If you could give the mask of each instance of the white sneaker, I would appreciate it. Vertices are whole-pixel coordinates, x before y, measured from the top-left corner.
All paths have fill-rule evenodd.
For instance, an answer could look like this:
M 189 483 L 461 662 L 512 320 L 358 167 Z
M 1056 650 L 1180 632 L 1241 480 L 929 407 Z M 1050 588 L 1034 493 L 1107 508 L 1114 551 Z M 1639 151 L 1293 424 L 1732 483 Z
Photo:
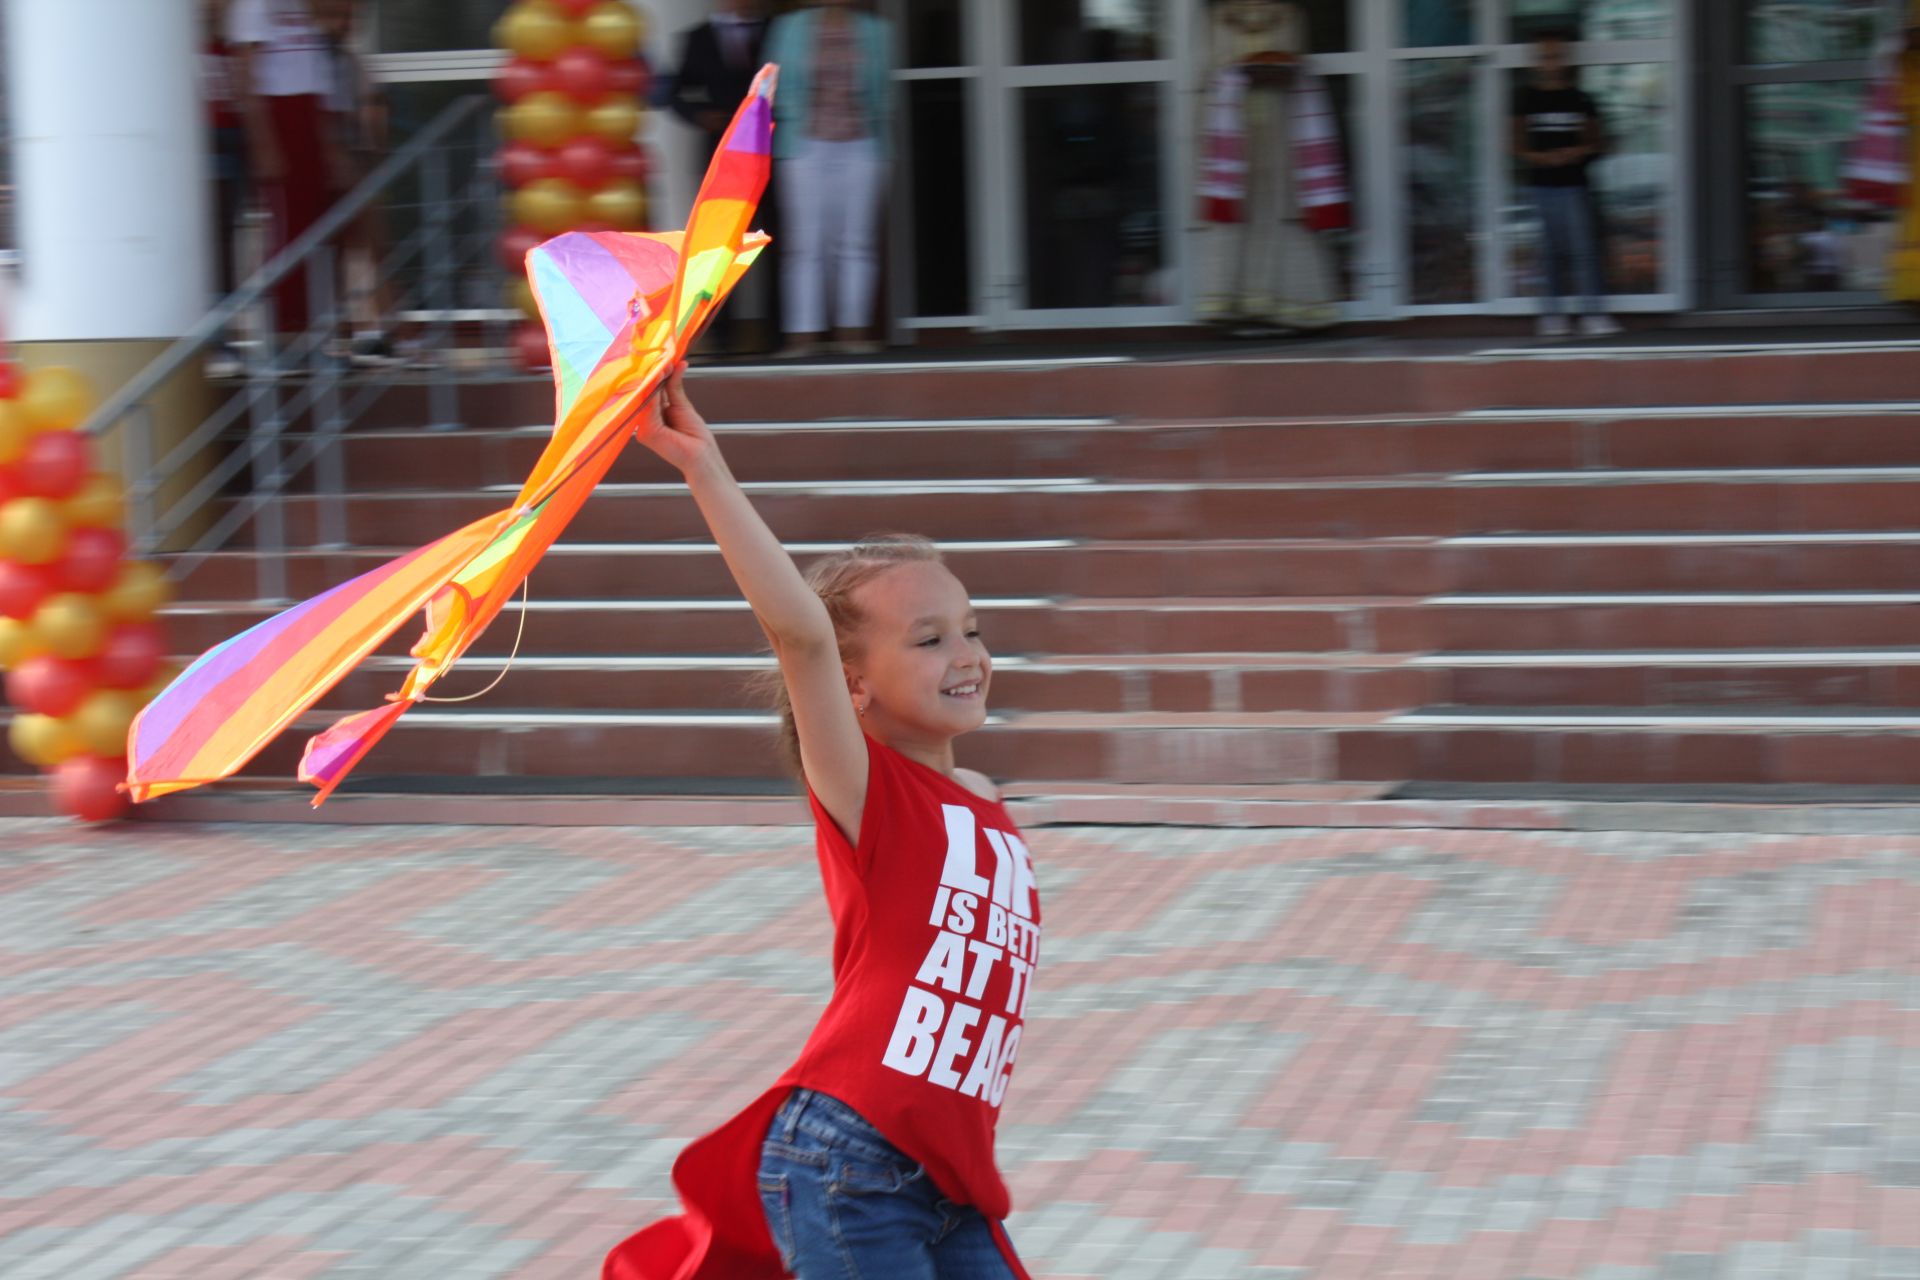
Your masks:
M 1568 321 L 1565 315 L 1557 313 L 1542 314 L 1538 319 L 1537 332 L 1541 338 L 1560 338 L 1568 336 L 1570 330 Z
M 1595 313 L 1583 316 L 1580 321 L 1580 333 L 1586 337 L 1603 337 L 1617 334 L 1621 331 L 1620 326 L 1607 315 Z

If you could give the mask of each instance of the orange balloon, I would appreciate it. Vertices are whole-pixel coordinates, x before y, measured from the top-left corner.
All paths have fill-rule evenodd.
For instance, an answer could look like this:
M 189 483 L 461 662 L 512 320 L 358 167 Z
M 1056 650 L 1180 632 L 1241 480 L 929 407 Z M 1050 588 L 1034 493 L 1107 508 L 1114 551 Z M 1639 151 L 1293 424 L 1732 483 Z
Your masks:
M 0 671 L 9 671 L 31 658 L 45 655 L 45 647 L 33 632 L 29 622 L 0 616 Z
M 585 206 L 587 219 L 621 230 L 638 230 L 644 228 L 647 210 L 645 191 L 640 184 L 630 179 L 619 179 L 588 196 Z
M 171 599 L 171 585 L 157 567 L 145 561 L 131 561 L 124 565 L 116 582 L 98 597 L 101 610 L 110 621 L 147 621 Z
M 15 754 L 28 763 L 40 768 L 51 768 L 82 752 L 83 746 L 78 735 L 68 721 L 37 714 L 19 714 L 14 717 L 8 729 L 8 741 Z
M 557 91 L 542 91 L 530 94 L 500 113 L 506 131 L 511 138 L 545 148 L 555 147 L 580 131 L 580 112 L 572 99 Z
M 28 565 L 42 565 L 50 563 L 59 557 L 67 541 L 67 523 L 59 504 L 46 498 L 28 497 L 15 499 L 0 507 L 0 556 Z
M 92 386 L 83 375 L 70 368 L 57 366 L 39 369 L 29 373 L 17 402 L 36 432 L 69 430 L 79 425 L 93 408 Z
M 126 755 L 128 727 L 143 705 L 130 691 L 100 690 L 91 695 L 69 718 L 68 723 L 86 752 L 99 756 L 112 757 Z
M 125 509 L 121 483 L 118 477 L 109 473 L 97 472 L 88 476 L 80 490 L 63 504 L 64 514 L 69 526 L 77 528 L 86 527 L 119 530 L 125 526 Z
M 556 9 L 538 0 L 519 0 L 504 13 L 493 28 L 493 38 L 496 45 L 536 62 L 549 61 L 578 41 L 578 34 L 573 25 Z
M 54 656 L 70 659 L 83 659 L 95 655 L 104 644 L 109 627 L 109 621 L 95 597 L 75 592 L 63 592 L 50 597 L 39 606 L 31 621 L 34 635 Z
M 31 421 L 15 400 L 0 400 L 0 465 L 12 464 L 23 455 L 31 438 L 35 434 Z
M 580 123 L 586 131 L 617 144 L 630 145 L 638 133 L 643 117 L 642 109 L 629 97 L 614 96 L 603 100 L 587 110 L 582 117 Z
M 516 222 L 551 234 L 567 230 L 578 223 L 582 206 L 579 190 L 562 179 L 541 179 L 526 185 L 513 193 L 510 199 L 511 211 Z
M 637 53 L 643 36 L 642 24 L 634 9 L 620 0 L 607 0 L 588 11 L 579 24 L 579 35 L 581 42 L 594 48 L 612 59 L 631 58 Z

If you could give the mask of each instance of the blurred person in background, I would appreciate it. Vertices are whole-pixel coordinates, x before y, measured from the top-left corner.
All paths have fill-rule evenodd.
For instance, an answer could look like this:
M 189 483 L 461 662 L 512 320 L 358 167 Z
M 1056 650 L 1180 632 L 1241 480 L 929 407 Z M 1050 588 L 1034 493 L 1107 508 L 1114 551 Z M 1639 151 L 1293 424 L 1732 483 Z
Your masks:
M 265 255 L 269 260 L 321 218 L 334 195 L 338 162 L 330 162 L 325 108 L 335 86 L 327 38 L 307 0 L 229 0 L 225 36 L 231 52 L 235 99 L 241 104 L 252 180 L 270 221 Z M 303 333 L 310 323 L 305 271 L 295 269 L 276 289 L 274 323 L 283 343 Z
M 314 15 L 327 40 L 331 76 L 325 111 L 332 188 L 336 198 L 352 191 L 378 164 L 388 146 L 388 114 L 353 40 L 356 26 L 364 8 L 362 0 L 313 0 Z M 341 314 L 355 328 L 347 350 L 351 363 L 376 368 L 399 361 L 386 327 L 397 314 L 397 302 L 382 266 L 388 244 L 382 206 L 375 200 L 348 226 L 341 243 L 340 275 L 348 286 Z
M 232 293 L 237 286 L 237 236 L 248 198 L 247 141 L 241 107 L 236 95 L 229 48 L 225 36 L 227 0 L 201 0 L 202 35 L 201 85 L 208 112 L 212 177 L 215 185 L 214 214 L 216 283 L 220 298 Z M 206 363 L 209 377 L 234 377 L 243 370 L 243 360 L 230 341 L 223 339 Z
M 873 331 L 879 273 L 877 243 L 890 128 L 892 39 L 885 21 L 842 0 L 820 1 L 776 20 L 767 38 L 765 60 L 779 64 L 781 79 L 775 102 L 774 166 L 786 239 L 781 261 L 784 345 L 778 355 L 789 359 L 817 353 L 827 335 L 830 301 L 836 350 L 865 355 L 880 350 Z
M 1533 74 L 1515 93 L 1512 106 L 1512 147 L 1525 168 L 1524 178 L 1541 221 L 1544 287 L 1539 332 L 1542 337 L 1562 337 L 1570 331 L 1564 310 L 1569 276 L 1580 307 L 1580 332 L 1585 336 L 1604 336 L 1619 332 L 1619 326 L 1600 310 L 1601 257 L 1587 167 L 1605 150 L 1604 126 L 1594 99 L 1576 85 L 1569 57 L 1570 36 L 1562 31 L 1549 31 L 1537 38 Z
M 711 17 L 683 33 L 678 65 L 673 75 L 669 104 L 674 113 L 701 132 L 700 175 L 704 173 L 736 108 L 746 95 L 763 58 L 769 29 L 763 0 L 719 0 Z M 777 268 L 770 256 L 782 248 L 774 217 L 778 191 L 771 186 L 762 199 L 759 228 L 774 236 L 774 242 L 762 255 L 760 271 L 748 273 L 730 306 L 721 308 L 710 327 L 714 340 L 723 352 L 741 350 L 740 331 L 747 326 L 735 323 L 734 312 L 744 300 L 758 304 L 763 315 L 769 310 L 767 282 L 777 279 Z M 765 342 L 753 342 L 747 349 L 764 350 Z

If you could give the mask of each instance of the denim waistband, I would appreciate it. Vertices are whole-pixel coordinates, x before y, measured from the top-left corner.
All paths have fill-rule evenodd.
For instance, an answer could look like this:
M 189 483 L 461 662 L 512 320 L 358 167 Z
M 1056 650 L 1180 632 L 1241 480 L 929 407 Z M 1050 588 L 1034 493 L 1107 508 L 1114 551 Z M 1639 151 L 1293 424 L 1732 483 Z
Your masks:
M 913 1163 L 910 1158 L 893 1146 L 880 1131 L 853 1108 L 833 1097 L 810 1089 L 796 1088 L 781 1106 L 772 1127 L 782 1142 L 791 1145 L 795 1134 L 804 1132 L 823 1142 L 880 1160 Z

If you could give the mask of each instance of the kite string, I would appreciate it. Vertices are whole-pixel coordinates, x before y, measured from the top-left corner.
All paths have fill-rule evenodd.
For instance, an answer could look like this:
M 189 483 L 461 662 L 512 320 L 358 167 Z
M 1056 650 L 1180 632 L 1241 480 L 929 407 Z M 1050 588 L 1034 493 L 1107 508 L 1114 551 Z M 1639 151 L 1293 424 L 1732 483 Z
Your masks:
M 424 694 L 420 700 L 424 702 L 445 703 L 458 703 L 475 700 L 493 691 L 504 679 L 516 658 L 523 638 L 530 593 L 530 574 L 528 578 L 523 578 L 521 606 L 516 636 L 511 650 L 499 673 L 489 684 L 477 692 L 455 697 L 436 697 Z

